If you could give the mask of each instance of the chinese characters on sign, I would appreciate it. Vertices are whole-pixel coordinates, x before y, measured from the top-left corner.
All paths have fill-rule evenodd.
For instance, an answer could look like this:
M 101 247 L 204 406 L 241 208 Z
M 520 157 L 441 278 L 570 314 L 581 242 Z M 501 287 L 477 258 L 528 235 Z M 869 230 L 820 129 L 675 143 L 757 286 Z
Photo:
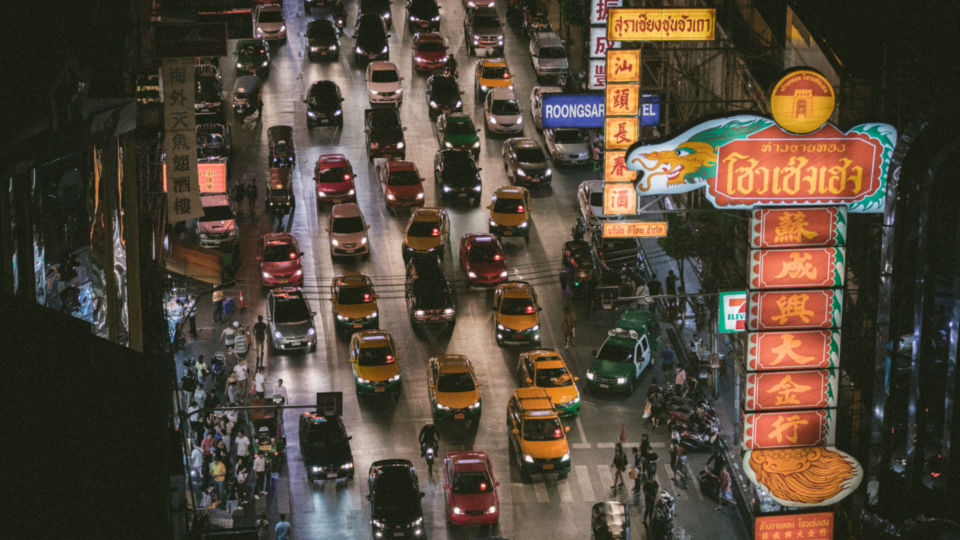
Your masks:
M 757 371 L 791 369 L 816 369 L 835 368 L 839 366 L 840 332 L 831 330 L 817 330 L 813 331 L 783 331 L 751 332 L 748 337 L 747 358 L 747 371 Z
M 669 9 L 612 9 L 607 19 L 609 36 L 612 41 L 705 41 L 715 39 L 716 10 L 711 8 L 707 9 L 685 8 Z
M 831 445 L 835 442 L 834 419 L 837 409 L 817 409 L 801 411 L 745 413 L 742 426 L 743 431 L 742 436 L 743 446 L 746 450 Z
M 603 59 L 590 58 L 589 65 L 587 85 L 587 89 L 592 90 L 604 90 L 606 82 L 606 61 Z
M 604 183 L 604 208 L 603 213 L 606 215 L 621 215 L 636 214 L 637 202 L 636 191 L 631 183 Z
M 589 55 L 590 59 L 606 59 L 606 51 L 614 47 L 613 41 L 607 39 L 607 31 L 606 27 L 600 26 L 590 28 Z
M 605 221 L 603 224 L 602 234 L 604 238 L 661 238 L 667 236 L 667 222 L 650 222 L 628 221 Z
M 836 407 L 837 382 L 834 370 L 804 370 L 800 371 L 768 371 L 747 374 L 745 393 L 745 408 L 752 411 L 790 409 Z
M 834 515 L 831 511 L 821 513 L 815 513 L 780 515 L 755 517 L 753 539 L 758 540 L 833 540 L 834 522 Z
M 752 331 L 763 330 L 813 329 L 838 328 L 841 319 L 842 291 L 829 289 L 808 289 L 784 292 L 767 291 L 752 292 L 748 295 L 749 307 L 747 317 L 747 329 Z
M 591 25 L 606 25 L 610 9 L 623 7 L 623 0 L 591 0 L 590 5 L 590 21 Z
M 844 248 L 824 248 L 784 249 L 760 249 L 751 251 L 749 281 L 751 289 L 774 289 L 824 287 L 841 287 L 844 282 Z
M 613 84 L 608 80 L 606 91 L 605 114 L 613 116 L 635 116 L 639 114 L 639 104 L 640 90 L 638 84 L 628 83 L 624 84 L 620 83 Z
M 605 137 L 604 141 L 607 149 L 623 149 L 628 147 L 637 140 L 639 132 L 639 119 L 636 117 L 613 117 L 607 116 L 605 119 Z
M 606 53 L 606 62 L 609 67 L 609 73 L 607 76 L 607 82 L 612 83 L 629 83 L 627 82 L 639 83 L 640 77 L 640 49 L 608 49 Z
M 750 247 L 755 248 L 779 248 L 813 246 L 841 246 L 845 244 L 847 216 L 846 207 L 815 207 L 811 208 L 778 209 L 772 208 L 754 209 L 751 214 L 751 232 Z
M 196 140 L 194 110 L 194 63 L 192 58 L 168 58 L 163 60 L 162 68 L 164 97 L 164 115 L 165 137 L 164 143 L 167 185 L 167 218 L 169 223 L 175 223 L 202 216 L 203 212 L 200 199 L 196 153 Z
M 626 151 L 609 150 L 604 152 L 604 181 L 609 182 L 632 182 L 636 177 L 636 172 L 628 169 L 625 162 Z

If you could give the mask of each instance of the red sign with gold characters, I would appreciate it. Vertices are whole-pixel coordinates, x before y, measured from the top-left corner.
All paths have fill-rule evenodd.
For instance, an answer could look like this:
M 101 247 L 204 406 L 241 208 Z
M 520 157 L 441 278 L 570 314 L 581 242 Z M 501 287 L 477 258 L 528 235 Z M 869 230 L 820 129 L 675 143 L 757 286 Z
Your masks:
M 824 369 L 839 367 L 840 332 L 829 330 L 813 330 L 815 331 L 753 332 L 748 334 L 746 361 L 748 371 L 803 369 Z
M 607 116 L 605 119 L 605 147 L 609 149 L 624 149 L 628 147 L 638 140 L 639 128 L 639 117 L 611 117 Z
M 751 248 L 778 248 L 824 246 L 840 246 L 845 245 L 847 217 L 846 207 L 816 207 L 812 208 L 790 208 L 786 209 L 768 208 L 754 209 L 751 213 L 750 244 Z
M 640 49 L 606 49 L 606 63 L 607 67 L 606 80 L 607 83 L 639 83 L 640 77 Z
M 637 206 L 637 199 L 635 190 L 632 183 L 620 183 L 604 184 L 604 204 L 603 211 L 605 215 L 621 215 L 636 214 Z
M 667 236 L 667 222 L 616 221 L 604 221 L 602 231 L 603 238 L 661 238 Z
M 800 371 L 773 371 L 747 374 L 745 390 L 745 410 L 752 411 L 836 407 L 837 379 L 834 370 L 804 370 Z
M 604 175 L 603 180 L 606 182 L 631 182 L 636 179 L 636 172 L 628 169 L 625 162 L 626 151 L 608 150 L 604 152 Z
M 755 517 L 754 540 L 833 540 L 834 516 L 832 512 L 796 514 L 769 516 L 759 516 Z
M 815 289 L 780 292 L 769 291 L 751 292 L 748 296 L 747 331 L 765 330 L 810 329 L 822 329 L 839 327 L 842 311 L 842 291 L 829 289 Z
M 744 414 L 742 425 L 742 434 L 743 448 L 750 450 L 770 448 L 783 448 L 832 445 L 835 438 L 833 418 L 836 414 L 836 409 L 819 409 L 815 410 L 749 413 Z
M 783 249 L 768 249 L 752 250 L 750 256 L 749 288 L 754 289 L 774 289 L 828 287 L 841 287 L 844 283 L 844 248 L 824 248 Z

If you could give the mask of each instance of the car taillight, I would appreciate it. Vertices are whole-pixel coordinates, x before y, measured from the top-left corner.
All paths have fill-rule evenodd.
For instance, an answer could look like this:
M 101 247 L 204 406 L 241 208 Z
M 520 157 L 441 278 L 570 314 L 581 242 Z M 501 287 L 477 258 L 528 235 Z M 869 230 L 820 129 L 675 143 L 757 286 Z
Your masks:
M 503 259 L 502 255 L 498 253 L 493 256 L 493 260 L 496 261 L 500 261 Z
M 344 180 L 348 181 L 349 180 L 351 179 L 351 175 L 347 174 L 344 175 Z
M 535 310 L 534 306 L 530 305 L 527 305 L 525 309 L 525 313 L 529 314 L 533 314 L 535 311 Z
M 394 356 L 388 354 L 387 356 L 386 354 L 385 362 L 389 364 L 389 363 L 393 363 L 395 360 Z
M 521 204 L 522 205 L 518 205 L 517 210 L 518 213 L 522 213 L 525 212 L 525 207 Z

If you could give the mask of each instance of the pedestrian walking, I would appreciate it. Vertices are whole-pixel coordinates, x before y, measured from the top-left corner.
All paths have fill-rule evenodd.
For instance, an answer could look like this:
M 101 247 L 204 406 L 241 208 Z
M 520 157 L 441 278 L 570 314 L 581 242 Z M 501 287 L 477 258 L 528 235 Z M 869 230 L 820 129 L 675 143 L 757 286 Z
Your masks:
M 257 529 L 258 535 L 258 540 L 269 540 L 269 522 L 265 513 L 261 513 L 255 523 Z
M 196 298 L 191 295 L 188 298 L 188 315 L 187 313 L 189 327 L 189 331 L 192 338 L 196 339 L 198 336 L 196 324 Z
M 247 460 L 250 443 L 250 440 L 243 431 L 240 430 L 234 441 L 235 449 L 235 454 L 237 463 L 245 462 Z
M 199 385 L 195 388 L 193 396 L 193 400 L 201 409 L 206 408 L 207 394 L 202 385 Z
M 257 367 L 262 366 L 262 360 L 265 340 L 266 336 L 267 326 L 263 319 L 263 315 L 258 315 L 258 320 L 254 325 L 254 336 L 257 352 Z
M 258 453 L 255 456 L 253 463 L 253 469 L 255 476 L 255 483 L 254 490 L 258 492 L 255 496 L 256 499 L 260 499 L 260 495 L 267 495 L 266 486 L 266 463 L 262 454 Z
M 574 341 L 577 319 L 573 311 L 570 306 L 565 306 L 564 311 L 561 328 L 565 338 L 565 344 L 564 348 L 567 350 Z
M 671 443 L 670 452 L 670 465 L 675 481 L 680 475 L 686 480 L 685 459 L 685 453 L 681 446 L 674 441 Z
M 257 105 L 257 119 L 260 120 L 262 116 L 263 103 L 262 98 L 258 98 Z
M 226 387 L 225 391 L 227 399 L 227 403 L 232 406 L 236 402 L 237 394 L 237 376 L 236 372 L 231 370 L 226 382 Z
M 675 392 L 677 395 L 681 395 L 683 391 L 687 376 L 685 371 L 682 367 L 678 367 L 675 374 L 674 387 Z
M 633 467 L 630 476 L 634 481 L 634 485 L 631 492 L 638 495 L 641 489 L 642 473 L 641 475 L 642 467 L 642 455 L 639 447 L 634 447 L 632 451 L 633 453 Z
M 231 191 L 232 197 L 236 205 L 238 217 L 242 212 L 241 204 L 245 196 L 245 187 L 242 183 L 238 181 L 238 182 Z
M 641 437 L 640 450 L 641 458 L 645 458 L 652 450 L 652 449 L 648 434 L 644 433 Z
M 213 450 L 215 446 L 216 442 L 213 431 L 207 431 L 205 434 L 201 443 L 201 448 L 206 459 L 207 458 L 212 458 L 213 454 Z
M 211 463 L 210 468 L 210 474 L 216 485 L 218 498 L 218 502 L 221 502 L 225 500 L 226 476 L 226 468 L 223 462 L 219 459 L 215 457 Z
M 290 534 L 291 524 L 286 520 L 286 516 L 283 512 L 279 516 L 279 520 L 275 527 L 276 540 L 290 540 Z
M 235 321 L 230 325 L 226 326 L 223 330 L 220 337 L 220 342 L 229 350 L 235 346 L 237 330 L 240 326 L 239 321 Z
M 245 360 L 239 360 L 235 367 L 234 371 L 237 377 L 237 382 L 236 393 L 241 402 L 246 399 L 248 373 L 247 375 L 247 366 Z
M 655 500 L 660 488 L 658 482 L 653 478 L 648 478 L 644 483 L 642 487 L 644 498 L 644 511 L 643 522 L 647 523 L 648 519 L 652 518 L 655 504 Z
M 676 297 L 677 291 L 677 277 L 672 269 L 670 269 L 665 279 L 666 293 L 668 296 L 667 301 L 670 308 L 669 313 L 671 318 L 675 318 L 677 316 L 674 312 L 677 306 L 677 301 Z
M 246 198 L 248 202 L 249 213 L 251 217 L 255 217 L 255 205 L 258 195 L 258 189 L 256 185 L 256 181 L 255 177 L 251 177 L 250 183 L 246 186 Z
M 675 355 L 673 350 L 668 344 L 660 351 L 661 365 L 663 370 L 668 373 L 672 368 Z
M 264 399 L 265 395 L 265 388 L 264 386 L 265 378 L 262 367 L 258 367 L 255 374 L 254 379 L 254 390 L 258 398 Z
M 197 381 L 194 375 L 188 371 L 181 379 L 180 384 L 182 395 L 183 403 L 190 403 L 193 399 L 193 393 L 197 385 Z
M 619 296 L 624 297 L 630 297 L 635 296 L 637 286 L 631 275 L 626 271 L 622 273 L 621 282 L 619 293 Z
M 231 479 L 227 481 L 225 511 L 232 516 L 233 512 L 238 508 L 238 490 L 235 479 Z
M 288 397 L 287 390 L 285 386 L 283 386 L 283 379 L 278 379 L 274 393 L 274 396 L 279 396 L 282 401 L 282 404 L 284 404 L 288 401 Z
M 649 397 L 651 408 L 651 413 L 650 417 L 651 423 L 651 429 L 656 429 L 660 427 L 664 406 L 664 395 L 658 390 L 652 393 Z
M 222 318 L 224 294 L 222 289 L 218 289 L 214 290 L 211 297 L 212 301 L 213 319 L 214 322 L 222 322 Z
M 247 484 L 249 472 L 246 463 L 242 460 L 237 462 L 235 469 L 235 473 L 238 492 L 238 508 L 243 508 L 243 507 L 249 499 L 249 494 L 247 491 Z
M 628 462 L 627 457 L 623 449 L 622 443 L 617 442 L 615 446 L 615 453 L 611 467 L 614 469 L 614 484 L 610 489 L 615 489 L 624 484 L 623 475 Z
M 715 508 L 715 510 L 720 510 L 726 503 L 727 493 L 730 492 L 732 480 L 730 475 L 726 468 L 723 468 L 720 473 L 717 496 L 718 500 L 718 504 Z
M 644 283 L 641 283 L 636 290 L 637 302 L 640 307 L 648 311 L 651 311 L 651 306 L 654 301 L 651 297 L 648 286 Z

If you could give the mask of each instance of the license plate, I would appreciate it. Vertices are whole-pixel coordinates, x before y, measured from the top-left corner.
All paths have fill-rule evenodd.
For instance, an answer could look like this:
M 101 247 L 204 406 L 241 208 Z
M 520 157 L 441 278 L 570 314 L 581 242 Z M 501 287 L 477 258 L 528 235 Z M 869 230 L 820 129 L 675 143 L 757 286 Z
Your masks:
M 513 235 L 513 231 L 509 230 L 503 230 L 502 233 L 505 236 L 509 236 Z
M 353 328 L 358 329 L 362 327 L 362 324 L 360 323 L 355 323 L 351 326 L 353 326 Z
M 271 447 L 270 445 L 261 445 L 260 448 L 260 450 L 264 451 L 268 451 L 272 448 Z
M 463 419 L 465 418 L 465 414 L 463 413 L 456 413 L 454 416 L 455 419 Z
M 344 249 L 345 253 L 351 254 L 355 252 L 357 250 L 354 248 L 352 249 Z
M 554 465 L 552 464 L 544 464 L 542 467 L 543 470 L 552 470 L 554 467 Z
M 387 389 L 384 387 L 376 387 L 375 390 L 375 392 L 383 392 Z
M 393 535 L 395 537 L 403 537 L 407 535 L 403 532 L 394 532 Z
M 609 388 L 609 385 L 604 383 L 599 383 L 596 385 L 602 388 Z
M 329 479 L 336 479 L 338 475 L 336 474 L 338 473 L 329 473 L 325 476 Z
M 457 195 L 461 198 L 466 198 L 468 194 L 466 193 L 461 193 Z

